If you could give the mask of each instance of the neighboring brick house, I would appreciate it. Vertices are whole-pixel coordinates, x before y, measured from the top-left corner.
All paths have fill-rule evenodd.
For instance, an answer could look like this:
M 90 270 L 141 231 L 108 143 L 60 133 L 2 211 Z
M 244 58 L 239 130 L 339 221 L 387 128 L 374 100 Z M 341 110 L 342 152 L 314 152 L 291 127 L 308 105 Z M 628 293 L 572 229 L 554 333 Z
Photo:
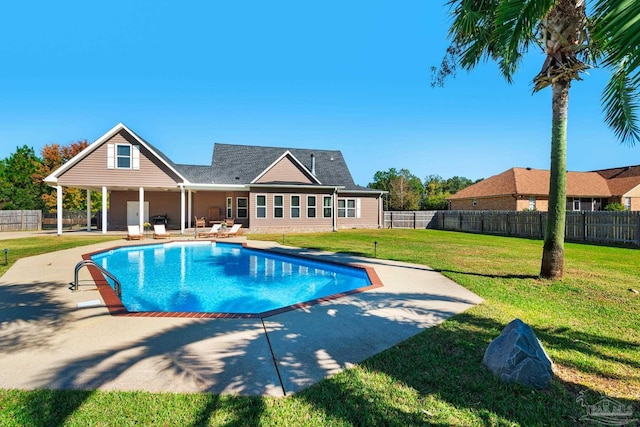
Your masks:
M 449 208 L 453 210 L 530 210 L 547 211 L 550 176 L 549 171 L 529 168 L 513 168 L 497 175 L 487 178 L 460 191 L 449 198 Z M 624 205 L 630 210 L 640 210 L 640 165 L 586 172 L 567 172 L 567 209 L 577 211 L 602 210 L 607 204 L 616 202 Z
M 174 163 L 166 155 L 122 124 L 118 124 L 46 178 L 45 182 L 57 189 L 58 199 L 58 212 L 62 212 L 62 194 L 65 187 L 85 189 L 90 197 L 90 191 L 102 191 L 103 205 L 100 214 L 99 228 L 104 232 L 108 230 L 125 230 L 127 225 L 138 225 L 158 219 L 166 222 L 168 227 L 184 231 L 195 223 L 195 219 L 204 217 L 208 224 L 223 220 L 231 220 L 252 231 L 335 231 L 346 228 L 381 228 L 383 223 L 382 191 L 355 185 L 345 161 L 340 151 L 222 144 L 215 144 L 210 165 L 187 165 Z M 58 234 L 62 233 L 61 215 L 58 215 Z M 92 214 L 88 209 L 86 218 L 91 219 Z

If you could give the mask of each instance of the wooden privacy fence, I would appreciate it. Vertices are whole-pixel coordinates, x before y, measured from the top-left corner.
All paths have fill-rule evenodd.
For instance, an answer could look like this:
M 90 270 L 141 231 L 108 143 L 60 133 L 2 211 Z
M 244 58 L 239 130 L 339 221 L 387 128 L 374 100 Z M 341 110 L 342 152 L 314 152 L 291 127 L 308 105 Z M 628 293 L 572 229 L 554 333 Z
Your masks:
M 544 235 L 547 218 L 547 212 L 531 211 L 384 211 L 384 228 L 427 228 L 478 233 L 542 239 Z M 570 241 L 610 244 L 619 244 L 640 246 L 640 212 L 635 211 L 631 212 L 590 211 L 578 212 L 569 211 L 566 215 L 565 240 Z
M 0 210 L 0 232 L 9 231 L 23 231 L 40 230 L 42 227 L 42 214 L 40 210 Z
M 435 216 L 438 211 L 384 211 L 384 228 L 390 228 L 437 228 L 435 224 Z
M 75 227 L 86 227 L 87 221 L 86 211 L 75 211 L 67 210 L 63 212 L 62 219 L 62 224 L 63 228 L 67 228 L 72 229 Z M 42 225 L 43 229 L 53 229 L 57 228 L 57 213 L 43 213 Z
M 438 211 L 436 215 L 435 228 L 446 230 L 461 231 L 531 238 L 543 238 L 547 219 L 547 212 L 503 211 Z M 621 212 L 593 211 L 575 212 L 571 211 L 566 213 L 565 240 L 570 241 L 610 244 L 620 244 L 640 246 L 640 212 Z

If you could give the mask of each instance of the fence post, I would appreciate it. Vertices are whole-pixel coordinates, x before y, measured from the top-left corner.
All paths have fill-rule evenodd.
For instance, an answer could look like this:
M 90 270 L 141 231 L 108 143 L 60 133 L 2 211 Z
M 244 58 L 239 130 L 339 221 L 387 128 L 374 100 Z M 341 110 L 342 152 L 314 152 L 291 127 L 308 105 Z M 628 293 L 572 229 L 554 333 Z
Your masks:
M 416 215 L 416 211 L 414 211 L 413 214 L 413 229 L 416 229 L 417 228 Z
M 586 211 L 583 211 L 582 214 L 582 218 L 583 236 L 583 241 L 587 241 L 587 234 L 586 215 Z
M 540 238 L 543 239 L 544 239 L 543 220 L 542 211 L 538 212 L 539 224 Z
M 390 218 L 391 216 L 390 221 L 390 228 L 393 229 L 393 211 L 390 211 L 390 215 L 391 213 Z

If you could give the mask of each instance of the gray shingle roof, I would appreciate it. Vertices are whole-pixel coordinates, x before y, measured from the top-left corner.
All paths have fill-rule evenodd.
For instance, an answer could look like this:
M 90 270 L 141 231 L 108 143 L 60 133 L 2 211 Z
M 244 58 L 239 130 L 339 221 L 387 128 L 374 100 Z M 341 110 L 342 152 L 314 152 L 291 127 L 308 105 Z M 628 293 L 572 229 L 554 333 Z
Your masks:
M 323 186 L 342 186 L 345 190 L 378 191 L 355 185 L 344 158 L 339 150 L 324 150 L 310 149 L 223 144 L 215 143 L 211 166 L 183 165 L 177 165 L 178 170 L 188 178 L 190 182 L 200 184 L 249 184 L 284 154 L 288 151 L 309 171 L 311 171 L 311 154 L 315 156 L 315 163 L 316 177 Z

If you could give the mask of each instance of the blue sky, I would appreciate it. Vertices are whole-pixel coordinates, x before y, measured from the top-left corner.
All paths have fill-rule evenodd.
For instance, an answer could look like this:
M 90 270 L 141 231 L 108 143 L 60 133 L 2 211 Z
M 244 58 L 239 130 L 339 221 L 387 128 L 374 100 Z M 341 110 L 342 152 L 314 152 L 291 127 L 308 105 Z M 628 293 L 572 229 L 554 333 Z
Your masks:
M 514 166 L 548 169 L 551 114 L 550 90 L 532 96 L 530 82 L 544 61 L 537 51 L 529 55 L 512 85 L 508 85 L 491 64 L 482 65 L 470 73 L 462 71 L 443 88 L 430 87 L 430 66 L 439 64 L 447 45 L 448 18 L 444 0 L 364 1 L 198 1 L 182 2 L 155 0 L 92 2 L 84 0 L 57 2 L 7 2 L 0 7 L 4 19 L 0 34 L 0 159 L 9 156 L 20 145 L 32 146 L 38 153 L 45 144 L 67 144 L 82 139 L 93 141 L 121 121 L 178 163 L 209 164 L 214 142 L 342 150 L 357 184 L 367 185 L 376 171 L 405 168 L 422 179 L 434 173 L 445 178 L 457 175 L 475 179 L 491 176 Z M 574 83 L 570 97 L 568 167 L 572 171 L 640 164 L 640 147 L 622 146 L 604 124 L 599 97 L 609 75 L 593 69 L 584 81 Z

